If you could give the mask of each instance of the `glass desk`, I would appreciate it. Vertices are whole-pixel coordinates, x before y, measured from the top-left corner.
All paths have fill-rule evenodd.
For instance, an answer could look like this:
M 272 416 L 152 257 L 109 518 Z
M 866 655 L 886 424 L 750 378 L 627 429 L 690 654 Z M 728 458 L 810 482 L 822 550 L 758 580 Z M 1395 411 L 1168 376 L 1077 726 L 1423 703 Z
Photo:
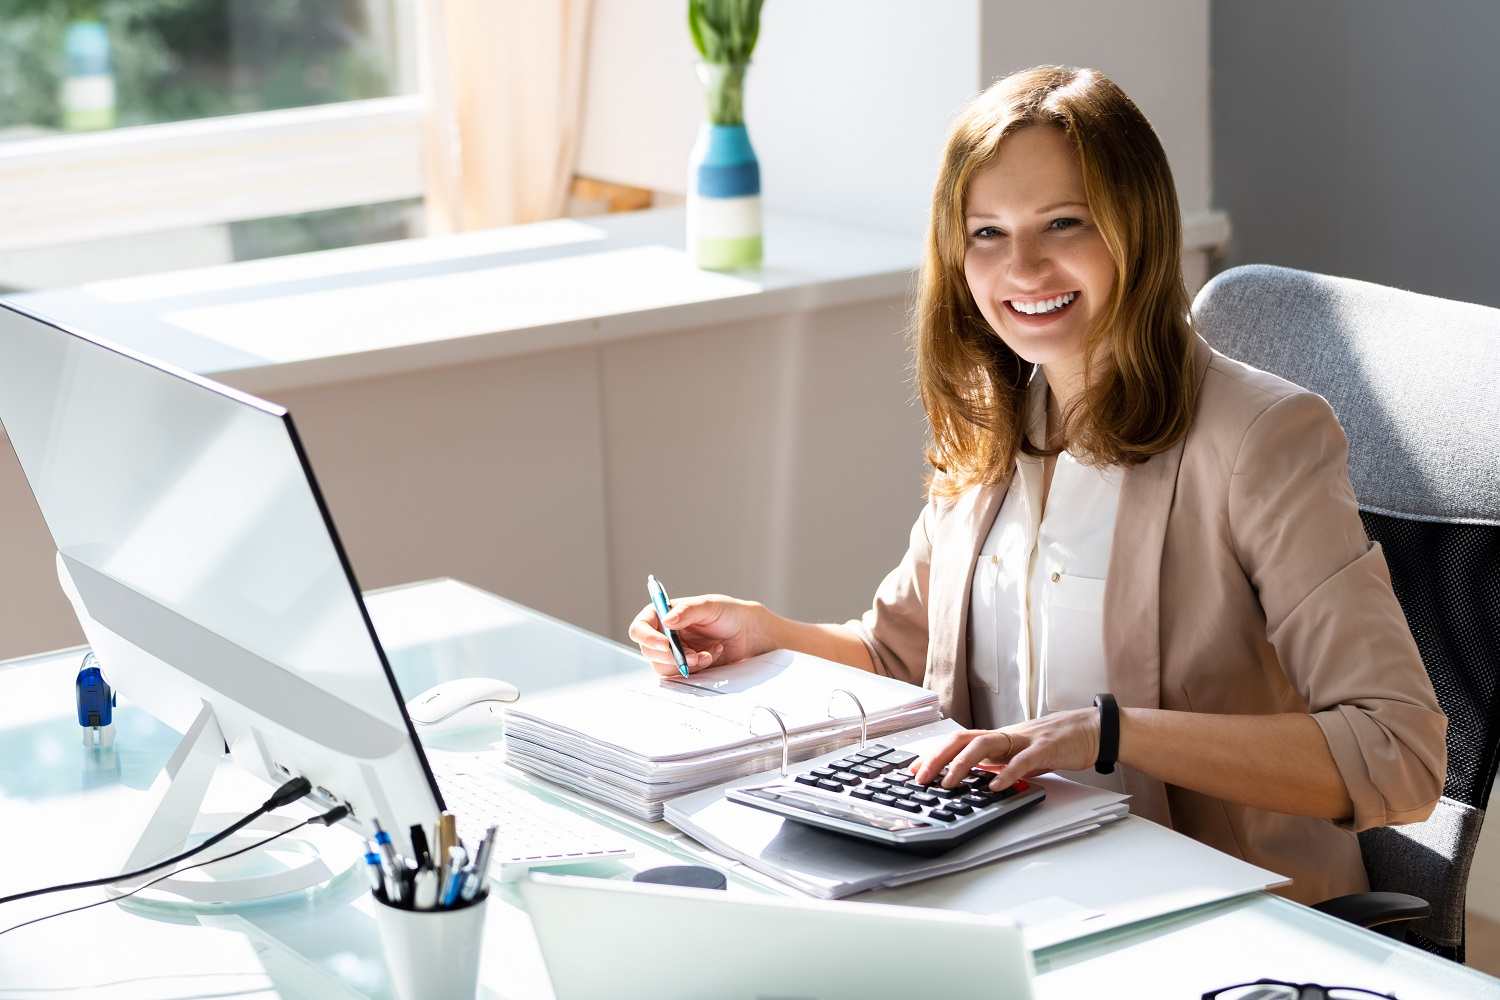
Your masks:
M 55 997 L 235 997 L 384 998 L 390 995 L 363 875 L 355 866 L 316 894 L 221 912 L 186 911 L 128 902 L 98 906 L 0 936 L 0 999 Z M 1208 988 L 1262 976 L 1364 986 L 1411 998 L 1500 997 L 1500 981 L 1266 894 L 1256 894 L 1068 942 L 1036 952 L 1037 997 L 1134 996 L 1195 997 Z M 0 894 L 116 871 L 154 805 L 148 789 L 180 737 L 121 698 L 113 750 L 85 749 L 73 713 L 73 681 L 83 650 L 65 650 L 0 664 Z M 634 650 L 453 581 L 433 581 L 370 593 L 367 601 L 405 696 L 444 679 L 478 675 L 502 676 L 526 692 L 643 667 Z M 529 792 L 630 833 L 638 848 L 634 859 L 560 869 L 616 879 L 659 864 L 708 863 L 729 874 L 730 892 L 790 891 L 736 864 L 717 858 L 663 823 L 644 823 L 589 805 L 547 784 L 516 773 L 508 780 Z M 481 997 L 544 998 L 552 996 L 544 965 L 513 885 L 496 884 L 481 965 Z M 247 812 L 268 789 L 233 768 L 223 768 L 205 808 Z M 0 906 L 0 927 L 102 898 L 96 889 Z M 364 849 L 357 833 L 339 828 L 325 854 L 348 850 L 351 860 Z M 474 738 L 452 737 L 434 748 L 475 749 Z

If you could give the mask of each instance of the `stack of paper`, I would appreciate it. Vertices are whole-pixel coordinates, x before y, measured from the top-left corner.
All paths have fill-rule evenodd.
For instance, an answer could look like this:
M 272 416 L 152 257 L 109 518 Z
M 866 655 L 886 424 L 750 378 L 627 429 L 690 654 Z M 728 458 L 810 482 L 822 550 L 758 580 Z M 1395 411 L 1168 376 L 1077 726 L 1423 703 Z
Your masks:
M 935 694 L 929 690 L 805 654 L 781 650 L 685 678 L 660 678 L 644 666 L 640 674 L 612 677 L 527 698 L 507 709 L 505 739 L 507 762 L 646 819 L 661 819 L 664 801 L 702 788 L 780 765 L 783 741 L 777 721 L 759 706 L 773 708 L 786 728 L 790 759 L 795 761 L 850 745 L 859 739 L 859 709 L 840 690 L 851 693 L 864 708 L 869 738 L 927 724 L 940 718 Z
M 840 898 L 878 887 L 893 887 L 954 872 L 1087 833 L 1128 814 L 1127 796 L 1051 775 L 1034 779 L 1046 787 L 1045 801 L 1019 812 L 952 850 L 934 858 L 920 857 L 804 825 L 777 815 L 733 802 L 723 796 L 728 788 L 773 780 L 779 771 L 745 777 L 669 802 L 664 819 L 712 850 L 819 898 Z M 920 753 L 934 750 L 960 728 L 953 721 L 942 721 L 901 735 L 899 746 Z

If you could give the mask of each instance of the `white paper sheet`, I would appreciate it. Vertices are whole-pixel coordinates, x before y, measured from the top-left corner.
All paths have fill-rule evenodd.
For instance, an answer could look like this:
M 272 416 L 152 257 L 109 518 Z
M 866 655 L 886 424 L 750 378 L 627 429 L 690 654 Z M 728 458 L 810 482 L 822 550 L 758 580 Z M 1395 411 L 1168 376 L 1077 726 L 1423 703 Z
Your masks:
M 1235 858 L 1147 820 L 1127 815 L 1127 797 L 1051 775 L 1035 779 L 1048 787 L 1048 800 L 951 851 L 933 859 L 913 858 L 805 826 L 722 798 L 725 788 L 765 781 L 773 773 L 750 776 L 668 802 L 665 819 L 711 850 L 812 895 L 1004 915 L 1021 925 L 1029 948 L 1036 949 L 1108 929 L 1288 883 L 1286 877 Z M 958 726 L 947 720 L 886 740 L 921 752 L 943 742 Z
M 1255 866 L 1145 819 L 1131 815 L 1088 836 L 1066 841 L 977 869 L 859 895 L 861 901 L 895 903 L 1007 916 L 1021 924 L 1029 948 L 1038 949 L 1086 935 L 1288 883 L 1288 878 Z

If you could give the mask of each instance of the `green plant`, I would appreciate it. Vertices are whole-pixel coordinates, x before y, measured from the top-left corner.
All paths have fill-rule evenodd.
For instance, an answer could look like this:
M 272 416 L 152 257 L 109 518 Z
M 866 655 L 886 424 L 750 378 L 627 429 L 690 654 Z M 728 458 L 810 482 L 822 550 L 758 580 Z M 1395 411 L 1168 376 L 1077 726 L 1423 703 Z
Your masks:
M 759 21 L 763 0 L 689 0 L 688 9 L 689 28 L 697 50 L 705 61 L 712 63 L 748 63 L 756 43 L 759 31 Z
M 762 0 L 688 0 L 688 24 L 695 47 L 707 66 L 703 74 L 707 92 L 709 118 L 715 125 L 743 124 L 743 93 L 745 73 L 758 38 Z

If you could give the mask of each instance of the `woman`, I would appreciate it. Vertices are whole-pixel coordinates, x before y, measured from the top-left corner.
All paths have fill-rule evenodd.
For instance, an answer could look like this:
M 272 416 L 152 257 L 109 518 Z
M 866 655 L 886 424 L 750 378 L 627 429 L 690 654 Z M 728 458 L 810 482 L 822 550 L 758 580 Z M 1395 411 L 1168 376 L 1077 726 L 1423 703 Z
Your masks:
M 931 430 L 929 501 L 911 531 L 909 549 L 862 618 L 839 625 L 787 621 L 758 604 L 713 594 L 678 601 L 665 625 L 678 629 L 693 671 L 782 647 L 796 649 L 929 687 L 965 730 L 917 768 L 924 781 L 948 765 L 954 781 L 979 763 L 996 772 L 992 788 L 1050 770 L 1128 790 L 1132 811 L 1295 880 L 1285 894 L 1306 903 L 1368 888 L 1355 831 L 1427 818 L 1444 786 L 1446 724 L 1392 589 L 1381 549 L 1366 540 L 1348 476 L 1346 437 L 1321 397 L 1215 353 L 1192 331 L 1181 271 L 1180 212 L 1166 157 L 1148 121 L 1114 84 L 1095 71 L 1043 65 L 1003 79 L 973 101 L 952 125 L 935 190 L 915 327 L 916 378 Z M 632 623 L 629 634 L 660 673 L 677 670 L 649 605 Z M 1119 714 L 1093 704 L 1100 691 L 1114 695 Z

